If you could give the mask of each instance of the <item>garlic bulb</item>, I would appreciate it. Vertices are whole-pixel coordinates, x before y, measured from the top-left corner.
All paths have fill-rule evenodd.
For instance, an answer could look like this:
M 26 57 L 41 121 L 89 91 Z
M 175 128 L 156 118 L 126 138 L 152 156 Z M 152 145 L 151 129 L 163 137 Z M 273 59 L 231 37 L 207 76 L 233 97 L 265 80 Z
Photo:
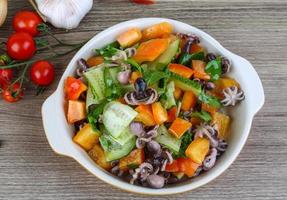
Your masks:
M 2 26 L 5 21 L 7 14 L 7 0 L 0 0 L 0 27 Z
M 35 0 L 37 5 L 38 10 L 40 11 L 42 15 L 44 15 L 47 21 L 49 22 L 54 26 L 58 28 L 72 29 L 77 27 L 83 18 L 89 11 L 91 9 L 93 4 L 93 0 Z

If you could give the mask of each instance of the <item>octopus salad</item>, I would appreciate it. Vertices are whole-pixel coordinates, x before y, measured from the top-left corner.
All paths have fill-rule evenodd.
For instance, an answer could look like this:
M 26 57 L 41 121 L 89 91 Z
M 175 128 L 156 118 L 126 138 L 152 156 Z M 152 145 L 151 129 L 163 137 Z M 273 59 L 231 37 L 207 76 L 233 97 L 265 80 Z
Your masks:
M 174 33 L 171 23 L 163 22 L 142 30 L 136 27 L 131 28 L 117 36 L 117 40 L 100 49 L 93 49 L 93 57 L 80 59 L 74 75 L 66 78 L 64 89 L 67 106 L 67 122 L 75 126 L 75 135 L 72 140 L 85 150 L 91 158 L 97 165 L 123 180 L 133 184 L 157 189 L 169 184 L 173 184 L 190 179 L 208 171 L 214 167 L 217 161 L 228 147 L 229 127 L 231 123 L 231 118 L 226 108 L 235 106 L 244 99 L 244 93 L 236 80 L 227 75 L 232 68 L 230 61 L 225 57 L 210 52 L 201 44 L 198 36 L 191 33 Z

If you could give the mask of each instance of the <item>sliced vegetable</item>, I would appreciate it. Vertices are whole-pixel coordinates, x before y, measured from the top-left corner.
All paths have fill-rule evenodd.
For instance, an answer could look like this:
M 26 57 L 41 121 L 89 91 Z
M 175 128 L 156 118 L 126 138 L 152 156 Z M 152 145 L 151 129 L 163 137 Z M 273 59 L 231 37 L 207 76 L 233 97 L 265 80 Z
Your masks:
M 126 171 L 131 168 L 135 168 L 139 166 L 139 165 L 143 163 L 145 158 L 144 151 L 143 149 L 136 149 L 132 151 L 128 156 L 121 158 L 119 162 L 119 166 L 120 170 L 125 171 Z
M 204 49 L 201 45 L 197 44 L 193 44 L 191 45 L 190 54 L 192 54 L 202 52 L 204 52 Z
M 155 139 L 156 141 L 168 149 L 177 154 L 179 152 L 181 144 L 181 140 L 179 139 L 178 139 L 168 132 L 168 131 L 164 125 L 160 125 L 158 129 L 157 128 L 157 133 L 158 133 Z
M 221 78 L 219 79 L 215 81 L 214 80 L 215 87 L 211 92 L 216 95 L 216 96 L 220 98 L 224 96 L 223 95 L 222 91 L 226 88 L 230 87 L 235 86 L 239 88 L 240 88 L 240 87 L 239 83 L 235 80 L 231 78 Z
M 224 114 L 219 112 L 216 112 L 212 114 L 212 123 L 213 123 L 217 124 L 218 128 L 218 136 L 220 139 L 227 140 L 229 135 L 229 131 L 228 131 L 230 123 L 230 117 Z
M 118 149 L 114 149 L 109 151 L 105 151 L 106 161 L 111 162 L 109 161 L 117 160 L 127 155 L 132 151 L 135 146 L 135 145 L 136 140 L 134 136 L 133 138 L 132 138 L 125 144 L 121 146 L 122 147 Z
M 71 124 L 84 119 L 86 118 L 86 113 L 85 102 L 72 100 L 69 100 L 68 102 L 68 106 L 67 117 L 68 123 L 72 123 Z
M 135 120 L 143 123 L 144 125 L 149 126 L 155 126 L 156 124 L 156 123 L 153 116 L 151 105 L 139 105 L 139 106 L 135 108 L 135 111 L 139 112 L 138 113 L 138 114 L 135 119 Z
M 101 133 L 98 131 L 93 130 L 90 124 L 85 124 L 84 127 L 79 130 L 77 134 L 73 137 L 73 141 L 78 144 L 82 147 L 87 151 L 91 150 L 95 144 L 97 144 L 99 140 Z
M 108 102 L 109 101 L 105 100 L 103 101 L 95 106 L 92 111 L 90 108 L 90 106 L 88 110 L 89 110 L 87 117 L 89 122 L 94 130 L 98 129 L 96 128 L 96 124 L 98 120 L 98 118 L 103 112 L 104 108 Z
M 178 162 L 178 160 L 172 160 L 174 161 L 170 164 L 167 164 L 165 170 L 167 172 L 179 172 L 180 170 Z
M 176 119 L 177 115 L 177 107 L 175 106 L 173 107 L 167 111 L 168 117 L 168 118 L 167 122 L 171 122 L 170 123 L 174 121 Z
M 186 91 L 183 96 L 182 101 L 181 109 L 185 111 L 190 111 L 192 107 L 193 108 L 194 107 L 197 101 L 197 99 L 193 92 L 191 91 Z
M 186 156 L 188 157 L 194 162 L 198 164 L 201 164 L 205 158 L 205 157 L 209 151 L 209 140 L 205 138 L 201 138 L 199 137 L 197 138 L 191 142 L 191 143 L 188 147 L 185 152 Z
M 205 111 L 210 113 L 211 114 L 215 113 L 218 109 L 218 108 L 205 103 L 202 103 L 201 105 L 201 109 Z
M 94 56 L 90 57 L 87 61 L 87 63 L 89 67 L 93 67 L 101 64 L 104 63 L 104 59 L 103 56 Z
M 119 137 L 124 130 L 126 129 L 133 119 L 137 116 L 137 112 L 135 111 L 130 107 L 126 105 L 120 103 L 116 101 L 115 101 L 108 103 L 105 107 L 103 113 L 103 123 L 111 135 L 115 138 Z
M 142 36 L 141 30 L 138 28 L 132 28 L 130 29 L 118 36 L 117 40 L 121 46 L 122 47 L 129 47 L 135 44 L 141 40 Z
M 130 131 L 129 125 L 128 127 L 123 130 L 125 131 L 122 131 L 122 132 L 117 138 L 113 138 L 115 142 L 116 141 L 118 144 L 122 145 L 126 144 L 127 141 L 132 140 L 130 139 L 136 136 Z
M 194 77 L 200 79 L 204 80 L 208 80 L 210 79 L 210 75 L 208 75 L 205 71 L 205 69 L 206 63 L 200 60 L 193 60 L 192 63 L 192 67 L 194 71 Z
M 187 148 L 192 141 L 193 135 L 189 132 L 185 132 L 183 136 L 181 138 L 181 143 L 179 152 L 176 155 L 177 158 L 181 157 L 185 157 L 185 152 Z
M 218 108 L 222 105 L 221 104 L 220 102 L 216 97 L 208 95 L 202 91 L 199 95 L 198 98 L 202 103 L 205 103 L 211 106 Z
M 172 81 L 167 84 L 167 89 L 165 94 L 165 98 L 162 98 L 161 101 L 162 104 L 165 109 L 168 109 L 176 105 L 176 100 L 175 102 L 174 94 L 175 86 L 173 81 Z
M 192 177 L 196 171 L 197 169 L 200 165 L 200 164 L 195 163 L 192 159 L 188 158 L 178 158 L 177 160 L 179 167 L 179 171 L 182 172 L 189 177 Z
M 70 76 L 66 78 L 64 89 L 66 96 L 67 99 L 70 100 L 77 100 L 83 92 L 87 90 L 87 86 L 80 80 Z
M 149 64 L 149 67 L 153 69 L 162 70 L 166 66 L 173 60 L 177 53 L 179 48 L 179 39 L 177 39 L 173 41 L 162 55 L 159 56 L 156 60 Z
M 168 39 L 154 39 L 141 43 L 137 50 L 137 51 L 133 58 L 137 63 L 140 63 L 148 61 L 153 61 L 167 49 L 168 45 Z
M 88 111 L 89 106 L 95 104 L 99 104 L 100 102 L 95 96 L 92 91 L 92 89 L 89 85 L 88 88 L 86 98 L 86 110 Z
M 107 170 L 111 169 L 111 165 L 109 161 L 108 163 L 106 160 L 105 154 L 103 150 L 99 144 L 96 144 L 88 153 L 89 155 L 96 163 L 97 164 L 102 168 Z
M 105 91 L 105 97 L 109 100 L 113 100 L 117 99 L 121 96 L 121 92 L 122 94 L 121 88 L 118 82 L 116 77 L 119 70 L 118 68 L 104 68 L 104 73 Z
M 206 73 L 208 73 L 210 75 L 211 79 L 211 81 L 214 81 L 219 79 L 221 75 L 222 71 L 221 66 L 221 58 L 217 58 L 216 60 L 211 60 L 213 61 L 208 62 L 205 68 Z
M 170 23 L 166 22 L 162 22 L 149 27 L 145 29 L 144 29 L 142 34 L 143 36 L 143 40 L 148 40 L 158 38 L 160 38 L 164 36 L 169 35 L 172 33 L 173 29 L 172 25 Z
M 179 61 L 178 63 L 186 66 L 190 66 L 192 60 L 204 60 L 204 52 L 199 52 L 197 53 L 191 54 L 185 53 L 180 56 Z
M 211 119 L 211 115 L 207 112 L 203 110 L 200 112 L 194 112 L 190 115 L 193 117 L 198 118 L 206 122 L 210 122 L 212 118 Z
M 152 110 L 155 122 L 159 125 L 164 123 L 168 118 L 166 109 L 162 106 L 160 102 L 156 102 L 152 104 Z
M 104 67 L 99 67 L 90 70 L 84 73 L 84 76 L 87 80 L 89 84 L 89 85 L 92 89 L 92 91 L 94 95 L 96 100 L 98 101 L 102 101 L 105 97 L 105 92 L 106 86 L 105 88 L 104 73 Z
M 183 92 L 180 88 L 176 87 L 175 86 L 174 96 L 176 100 L 180 99 L 182 95 Z
M 120 47 L 119 43 L 117 41 L 112 43 L 111 43 L 100 49 L 96 49 L 94 50 L 98 53 L 96 54 L 103 56 L 104 58 L 107 57 L 112 57 L 114 55 L 119 51 L 119 47 Z
M 175 86 L 185 91 L 192 91 L 196 96 L 200 94 L 201 92 L 201 85 L 197 82 L 183 77 L 179 75 L 172 72 L 168 72 L 170 73 L 170 79 L 174 81 L 175 82 Z
M 175 137 L 180 138 L 181 138 L 182 135 L 190 128 L 191 128 L 192 124 L 190 122 L 180 118 L 176 118 L 173 122 L 169 129 L 168 129 L 170 133 L 172 133 Z
M 187 67 L 183 65 L 174 63 L 170 63 L 168 67 L 170 71 L 179 75 L 185 78 L 190 78 L 193 74 L 193 70 L 188 67 Z

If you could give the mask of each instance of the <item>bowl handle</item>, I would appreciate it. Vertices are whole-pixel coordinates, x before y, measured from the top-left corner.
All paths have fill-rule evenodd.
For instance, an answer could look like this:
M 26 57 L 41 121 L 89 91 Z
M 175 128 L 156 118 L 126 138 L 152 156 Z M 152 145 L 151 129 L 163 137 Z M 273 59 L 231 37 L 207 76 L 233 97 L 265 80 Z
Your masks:
M 54 109 L 60 106 L 55 106 L 60 103 L 59 101 L 60 98 L 56 92 L 53 94 L 43 103 L 42 108 L 42 116 L 43 124 L 46 135 L 47 138 L 50 145 L 55 152 L 62 155 L 68 155 L 67 146 L 67 142 L 68 140 L 63 136 L 62 132 L 68 129 L 70 127 L 64 127 L 68 125 L 67 124 L 64 120 L 65 120 L 65 116 L 63 112 L 64 111 Z
M 252 87 L 252 91 L 254 91 L 254 94 L 253 94 L 255 98 L 252 98 L 252 106 L 251 104 L 252 111 L 254 115 L 261 109 L 264 104 L 265 100 L 265 98 L 263 86 L 258 74 L 250 62 L 244 58 L 234 54 L 236 57 L 236 59 L 240 60 L 240 64 L 241 63 L 245 66 L 249 66 L 245 68 L 249 70 L 245 72 L 248 73 L 252 79 L 252 85 L 251 83 L 249 87 Z

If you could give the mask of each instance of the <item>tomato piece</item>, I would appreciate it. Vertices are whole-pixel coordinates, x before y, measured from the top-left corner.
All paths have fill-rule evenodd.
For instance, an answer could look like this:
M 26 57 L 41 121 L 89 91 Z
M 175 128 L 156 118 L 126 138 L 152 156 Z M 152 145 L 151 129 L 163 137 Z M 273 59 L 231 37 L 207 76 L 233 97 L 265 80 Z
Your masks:
M 81 93 L 87 90 L 87 86 L 80 80 L 73 77 L 68 77 L 65 82 L 64 91 L 65 89 L 66 98 L 69 100 L 76 100 L 80 97 Z
M 192 177 L 196 171 L 197 169 L 200 165 L 201 164 L 198 164 L 192 161 L 191 159 L 187 158 L 178 158 L 177 160 L 179 168 L 179 171 L 184 173 L 185 174 L 189 177 Z
M 170 172 L 179 172 L 180 169 L 179 166 L 178 160 L 174 160 L 171 164 L 167 164 L 165 170 L 165 171 Z
M 36 46 L 32 36 L 27 33 L 22 32 L 18 32 L 13 34 L 8 38 L 7 45 L 7 52 L 9 56 L 16 60 L 27 60 L 31 58 L 34 54 L 36 50 Z
M 0 86 L 3 87 L 6 85 L 12 80 L 13 76 L 13 70 L 11 69 L 0 69 Z
M 175 106 L 173 107 L 167 111 L 168 117 L 167 123 L 168 122 L 173 122 L 176 118 L 177 111 L 177 107 Z
M 29 11 L 20 11 L 14 16 L 13 21 L 13 27 L 16 32 L 25 32 L 31 35 L 31 36 L 35 36 L 39 34 L 39 31 L 37 30 L 37 26 L 43 22 L 39 15 L 35 12 Z
M 55 72 L 54 67 L 50 62 L 43 60 L 42 60 L 35 62 L 32 66 L 30 72 L 30 77 L 33 83 L 40 86 L 46 86 L 50 85 L 53 81 L 55 76 Z
M 4 90 L 2 92 L 2 98 L 6 101 L 12 103 L 19 101 L 23 96 L 24 95 L 22 89 L 21 91 L 20 84 L 18 83 L 14 83 L 13 85 L 5 86 Z

